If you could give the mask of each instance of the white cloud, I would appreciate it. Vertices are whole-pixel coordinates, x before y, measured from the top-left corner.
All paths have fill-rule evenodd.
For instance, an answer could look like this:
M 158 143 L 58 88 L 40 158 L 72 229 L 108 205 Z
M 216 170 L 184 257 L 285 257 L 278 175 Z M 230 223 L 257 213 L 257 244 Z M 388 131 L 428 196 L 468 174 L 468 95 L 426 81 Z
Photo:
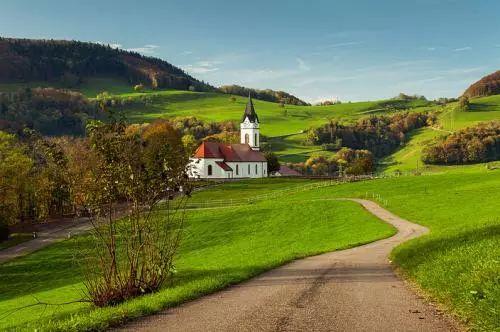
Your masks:
M 112 48 L 116 49 L 123 48 L 123 45 L 119 43 L 110 43 L 98 41 L 97 41 L 94 43 L 100 44 L 106 46 L 110 46 Z
M 298 57 L 296 59 L 298 63 L 299 69 L 302 71 L 309 71 L 310 69 L 310 67 L 302 58 Z
M 455 50 L 452 51 L 456 52 L 459 52 L 472 50 L 472 48 L 468 46 L 460 48 L 453 49 Z
M 328 45 L 323 48 L 327 49 L 336 48 L 341 48 L 345 47 L 358 45 L 362 43 L 363 42 L 357 41 L 353 41 L 349 42 L 345 42 Z
M 428 78 L 426 79 L 416 80 L 415 83 L 426 83 L 442 80 L 446 77 L 441 76 L 437 76 L 437 77 Z
M 190 73 L 195 74 L 204 74 L 216 71 L 220 70 L 219 69 L 218 65 L 222 63 L 221 61 L 213 60 L 206 60 L 202 61 L 199 61 L 193 64 L 190 64 L 182 66 L 183 69 Z
M 145 55 L 152 55 L 156 53 L 156 50 L 160 47 L 157 45 L 149 44 L 141 47 L 132 48 L 128 48 L 127 51 L 136 52 Z

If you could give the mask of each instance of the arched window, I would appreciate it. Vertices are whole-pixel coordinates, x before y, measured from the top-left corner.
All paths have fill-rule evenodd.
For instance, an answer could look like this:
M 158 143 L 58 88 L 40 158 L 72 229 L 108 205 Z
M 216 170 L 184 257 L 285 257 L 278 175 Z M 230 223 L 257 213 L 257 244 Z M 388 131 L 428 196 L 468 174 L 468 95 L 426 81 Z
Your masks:
M 245 144 L 249 144 L 249 135 L 247 132 L 245 135 Z
M 259 165 L 255 164 L 255 174 L 258 174 L 258 166 Z
M 239 165 L 236 165 L 236 175 L 239 175 Z
M 251 164 L 248 164 L 248 172 L 249 176 L 251 172 L 250 165 Z
M 208 169 L 207 172 L 208 176 L 212 176 L 212 165 L 208 165 Z
M 257 133 L 255 133 L 254 140 L 254 146 L 258 146 L 259 145 L 258 141 L 258 137 Z

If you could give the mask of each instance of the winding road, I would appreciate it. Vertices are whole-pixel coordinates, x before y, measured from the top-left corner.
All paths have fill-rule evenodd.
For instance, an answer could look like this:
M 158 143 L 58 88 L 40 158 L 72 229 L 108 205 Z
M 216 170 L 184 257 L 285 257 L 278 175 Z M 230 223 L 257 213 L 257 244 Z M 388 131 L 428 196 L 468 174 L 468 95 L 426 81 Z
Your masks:
M 154 315 L 137 320 L 121 328 L 126 331 L 394 331 L 459 331 L 459 326 L 443 313 L 419 296 L 400 278 L 395 274 L 388 259 L 389 252 L 400 243 L 427 233 L 428 229 L 400 218 L 371 201 L 359 199 L 348 199 L 358 203 L 378 218 L 395 226 L 399 232 L 392 237 L 347 250 L 333 252 L 298 260 L 268 272 L 241 284 Z

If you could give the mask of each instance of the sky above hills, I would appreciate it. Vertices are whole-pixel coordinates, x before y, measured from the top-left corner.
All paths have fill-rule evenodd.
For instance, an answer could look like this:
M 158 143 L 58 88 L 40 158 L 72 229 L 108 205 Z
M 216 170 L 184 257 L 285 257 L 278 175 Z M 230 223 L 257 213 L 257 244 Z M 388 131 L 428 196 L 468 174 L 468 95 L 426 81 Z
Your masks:
M 0 34 L 6 37 L 70 39 L 99 42 L 161 58 L 214 85 L 237 84 L 255 88 L 268 88 L 284 90 L 311 102 L 335 98 L 354 101 L 392 97 L 401 92 L 424 95 L 429 98 L 458 96 L 469 85 L 484 75 L 500 69 L 500 1 L 494 0 L 390 0 L 341 1 L 303 0 L 277 1 L 263 0 L 243 1 L 201 0 L 177 1 L 145 0 L 141 1 L 65 0 L 2 0 L 0 14 Z

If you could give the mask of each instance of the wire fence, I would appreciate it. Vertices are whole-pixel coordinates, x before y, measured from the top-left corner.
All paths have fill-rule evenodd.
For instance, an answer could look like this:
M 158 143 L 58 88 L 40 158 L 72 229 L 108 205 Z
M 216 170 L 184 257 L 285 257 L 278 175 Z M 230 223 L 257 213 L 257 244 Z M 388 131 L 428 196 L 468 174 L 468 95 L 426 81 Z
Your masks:
M 306 191 L 313 190 L 338 185 L 347 182 L 353 182 L 375 178 L 371 176 L 353 176 L 351 177 L 340 178 L 318 179 L 318 182 L 310 183 L 300 186 L 296 186 L 270 192 L 246 198 L 231 198 L 214 200 L 196 201 L 188 201 L 184 207 L 188 209 L 207 208 L 229 207 L 234 206 L 249 205 L 268 200 L 272 200 Z

